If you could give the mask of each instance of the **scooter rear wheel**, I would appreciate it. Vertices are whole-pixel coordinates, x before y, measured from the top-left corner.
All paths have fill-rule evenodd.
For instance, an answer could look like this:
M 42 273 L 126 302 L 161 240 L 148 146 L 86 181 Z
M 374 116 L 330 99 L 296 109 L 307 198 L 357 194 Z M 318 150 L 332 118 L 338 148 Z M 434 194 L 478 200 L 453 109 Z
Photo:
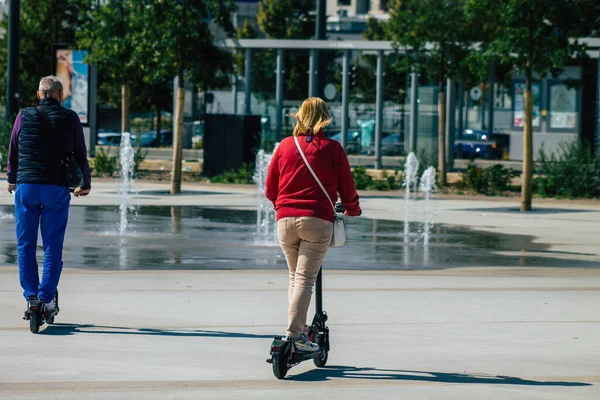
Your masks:
M 287 361 L 287 357 L 282 353 L 273 354 L 273 360 L 272 365 L 274 376 L 279 379 L 283 379 L 286 375 L 288 371 Z
M 322 351 L 318 356 L 313 359 L 315 366 L 320 368 L 325 367 L 326 364 L 328 360 L 328 351 Z
M 37 312 L 34 311 L 30 313 L 29 317 L 30 327 L 30 331 L 36 335 L 39 331 L 40 326 L 39 315 Z

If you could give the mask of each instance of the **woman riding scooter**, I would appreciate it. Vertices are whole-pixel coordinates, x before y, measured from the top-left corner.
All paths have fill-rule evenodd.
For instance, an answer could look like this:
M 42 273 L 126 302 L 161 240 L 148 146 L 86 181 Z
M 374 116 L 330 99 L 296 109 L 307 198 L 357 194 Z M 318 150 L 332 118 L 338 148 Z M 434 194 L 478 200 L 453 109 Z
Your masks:
M 305 331 L 306 320 L 313 287 L 322 263 L 332 239 L 334 215 L 331 203 L 335 203 L 339 193 L 346 216 L 359 216 L 361 212 L 359 201 L 349 163 L 344 150 L 339 143 L 324 136 L 323 128 L 330 124 L 332 119 L 325 103 L 322 99 L 313 97 L 304 101 L 299 111 L 291 116 L 296 120 L 292 137 L 284 138 L 274 153 L 269 168 L 266 184 L 266 197 L 274 204 L 277 214 L 279 242 L 285 256 L 289 270 L 289 288 L 288 293 L 289 309 L 287 340 L 294 340 L 298 350 L 305 352 L 319 352 L 319 346 L 309 341 Z M 310 165 L 327 192 L 328 199 L 306 165 L 297 148 L 294 137 L 298 137 L 298 142 Z

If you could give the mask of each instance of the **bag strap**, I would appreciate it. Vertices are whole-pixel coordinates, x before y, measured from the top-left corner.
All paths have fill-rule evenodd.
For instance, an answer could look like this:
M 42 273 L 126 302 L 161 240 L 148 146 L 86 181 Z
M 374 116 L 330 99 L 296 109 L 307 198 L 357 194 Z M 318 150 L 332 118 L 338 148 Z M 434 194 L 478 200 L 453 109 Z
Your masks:
M 309 163 L 305 155 L 300 146 L 297 136 L 294 136 L 294 140 L 297 147 L 304 162 L 316 181 L 322 190 L 329 201 L 334 211 L 334 216 L 335 214 L 335 207 L 328 194 L 321 182 L 312 168 Z
M 56 151 L 60 159 L 66 158 L 68 155 L 64 148 L 65 147 L 61 148 L 59 139 L 55 131 L 52 126 L 47 114 L 42 106 L 38 105 L 36 108 L 40 116 L 41 121 L 44 128 L 52 134 L 55 138 L 55 145 Z

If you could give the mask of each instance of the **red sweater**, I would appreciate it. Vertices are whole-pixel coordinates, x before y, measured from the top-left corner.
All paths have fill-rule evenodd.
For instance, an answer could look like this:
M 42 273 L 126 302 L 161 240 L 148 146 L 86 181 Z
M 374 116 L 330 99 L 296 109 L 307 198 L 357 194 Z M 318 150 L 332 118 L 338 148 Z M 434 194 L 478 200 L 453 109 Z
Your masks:
M 334 213 L 330 203 L 305 164 L 297 148 L 293 137 L 288 137 L 281 141 L 272 158 L 267 175 L 266 186 L 266 196 L 274 205 L 277 212 L 277 220 L 287 217 L 315 217 L 334 222 Z M 356 216 L 360 215 L 359 197 L 356 190 L 349 163 L 344 150 L 338 142 L 325 137 L 320 134 L 316 136 L 298 136 L 299 143 L 309 163 L 325 188 L 334 205 L 339 193 L 344 207 L 350 216 Z

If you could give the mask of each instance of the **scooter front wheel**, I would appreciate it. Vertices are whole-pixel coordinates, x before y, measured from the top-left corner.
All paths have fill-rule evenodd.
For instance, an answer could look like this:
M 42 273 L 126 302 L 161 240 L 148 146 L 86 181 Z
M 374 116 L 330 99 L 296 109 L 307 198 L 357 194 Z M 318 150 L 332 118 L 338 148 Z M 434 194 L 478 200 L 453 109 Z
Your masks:
M 318 356 L 313 359 L 315 366 L 320 368 L 325 367 L 326 364 L 328 360 L 328 351 L 324 350 L 326 351 L 322 351 Z

